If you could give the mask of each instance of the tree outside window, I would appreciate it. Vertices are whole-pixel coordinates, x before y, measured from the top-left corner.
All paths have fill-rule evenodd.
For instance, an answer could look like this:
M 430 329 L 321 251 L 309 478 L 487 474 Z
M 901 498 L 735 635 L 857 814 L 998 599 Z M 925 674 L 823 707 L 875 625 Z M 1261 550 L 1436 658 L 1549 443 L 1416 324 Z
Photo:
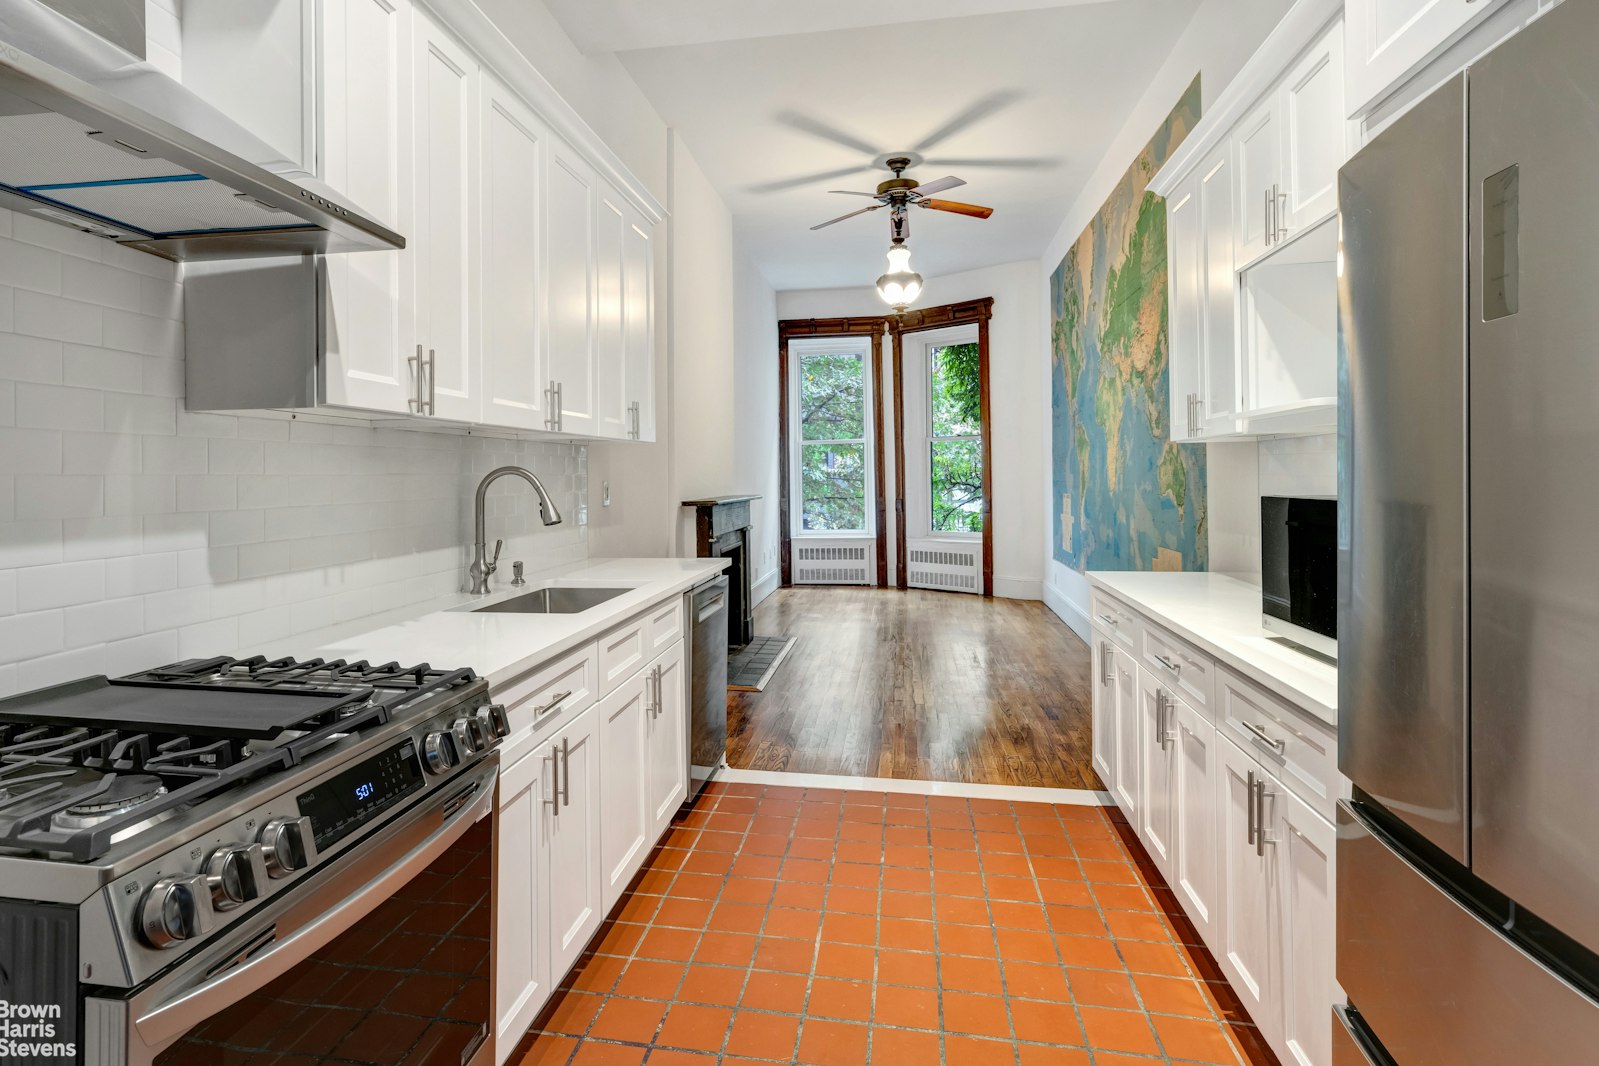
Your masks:
M 930 463 L 931 529 L 933 533 L 982 533 L 985 477 L 982 461 L 981 393 L 978 343 L 964 343 L 930 348 L 928 353 L 930 422 L 928 442 Z
M 798 361 L 799 387 L 801 528 L 806 531 L 865 532 L 867 511 L 866 363 L 863 355 L 855 353 L 823 353 L 803 355 Z

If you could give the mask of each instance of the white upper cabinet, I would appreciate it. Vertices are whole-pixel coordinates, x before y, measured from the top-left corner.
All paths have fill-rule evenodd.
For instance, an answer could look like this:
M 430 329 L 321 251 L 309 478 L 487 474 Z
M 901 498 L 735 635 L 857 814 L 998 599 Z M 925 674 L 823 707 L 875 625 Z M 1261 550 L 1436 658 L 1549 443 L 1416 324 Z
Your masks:
M 631 426 L 625 378 L 624 260 L 628 222 L 622 198 L 609 188 L 601 188 L 595 199 L 596 283 L 596 431 L 598 435 L 619 439 L 628 437 Z
M 1345 115 L 1354 115 L 1368 110 L 1430 58 L 1503 0 L 1346 0 L 1347 54 L 1345 65 L 1346 97 Z
M 1282 179 L 1281 100 L 1274 92 L 1240 124 L 1232 139 L 1235 164 L 1237 207 L 1235 243 L 1238 263 L 1249 262 L 1268 251 L 1277 235 L 1276 218 Z
M 1343 24 L 1335 24 L 1296 64 L 1285 79 L 1282 95 L 1283 119 L 1285 133 L 1279 228 L 1286 238 L 1337 212 L 1337 173 L 1348 155 L 1348 128 L 1344 106 Z
M 1199 178 L 1195 173 L 1174 190 L 1167 200 L 1169 389 L 1171 406 L 1170 427 L 1172 440 L 1180 442 L 1202 438 L 1198 417 L 1204 347 L 1203 315 L 1205 300 L 1205 276 Z
M 655 441 L 655 334 L 656 330 L 654 225 L 636 208 L 628 207 L 627 226 L 623 235 L 623 365 L 624 395 L 631 420 L 630 435 L 634 440 Z
M 482 88 L 481 249 L 482 316 L 478 336 L 484 422 L 519 429 L 542 430 L 549 415 L 547 362 L 543 327 L 544 227 L 543 202 L 550 134 L 531 109 L 497 79 L 485 75 Z
M 592 436 L 599 430 L 596 413 L 598 336 L 597 319 L 597 284 L 598 262 L 595 222 L 599 197 L 599 179 L 590 166 L 560 144 L 551 154 L 547 185 L 548 293 L 547 297 L 549 386 L 552 391 L 552 420 L 550 430 Z
M 459 421 L 480 421 L 481 411 L 475 343 L 477 288 L 476 242 L 478 233 L 477 141 L 479 72 L 475 58 L 446 31 L 418 9 L 414 21 L 414 109 L 412 159 L 415 212 L 409 239 L 415 343 L 421 356 L 421 413 Z
M 1217 147 L 1173 192 L 1168 201 L 1170 384 L 1172 440 L 1192 441 L 1230 433 L 1239 407 L 1238 355 L 1235 330 L 1236 274 L 1234 269 L 1235 217 L 1232 152 L 1226 144 Z

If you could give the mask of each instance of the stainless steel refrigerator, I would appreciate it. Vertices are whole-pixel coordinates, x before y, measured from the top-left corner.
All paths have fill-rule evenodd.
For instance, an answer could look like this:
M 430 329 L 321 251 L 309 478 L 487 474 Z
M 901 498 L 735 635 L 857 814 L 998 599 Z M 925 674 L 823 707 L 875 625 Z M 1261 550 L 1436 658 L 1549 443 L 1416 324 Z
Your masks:
M 1337 861 L 1337 977 L 1349 1001 L 1335 1026 L 1336 1066 L 1482 1066 L 1599 1064 L 1599 194 L 1599 2 L 1568 0 L 1402 116 L 1342 168 L 1340 475 L 1340 766 L 1354 793 L 1339 809 Z

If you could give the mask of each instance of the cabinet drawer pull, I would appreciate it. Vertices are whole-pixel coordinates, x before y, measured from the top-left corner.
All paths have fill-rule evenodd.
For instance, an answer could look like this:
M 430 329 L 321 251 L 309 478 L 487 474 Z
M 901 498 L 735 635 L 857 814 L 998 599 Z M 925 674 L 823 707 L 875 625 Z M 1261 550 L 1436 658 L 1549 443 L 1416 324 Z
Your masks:
M 1175 662 L 1168 657 L 1163 655 L 1157 655 L 1153 658 L 1163 667 L 1174 673 L 1180 673 L 1181 668 L 1181 664 Z
M 1097 620 L 1106 625 L 1113 627 L 1119 626 L 1119 621 L 1115 618 L 1106 614 L 1098 614 Z
M 563 702 L 573 694 L 573 690 L 566 690 L 553 696 L 549 702 L 542 706 L 534 709 L 533 713 L 535 717 L 541 716 L 554 710 Z
M 1240 721 L 1241 725 L 1252 734 L 1257 741 L 1273 749 L 1279 754 L 1285 754 L 1286 740 L 1273 737 L 1269 732 L 1259 725 L 1245 721 Z

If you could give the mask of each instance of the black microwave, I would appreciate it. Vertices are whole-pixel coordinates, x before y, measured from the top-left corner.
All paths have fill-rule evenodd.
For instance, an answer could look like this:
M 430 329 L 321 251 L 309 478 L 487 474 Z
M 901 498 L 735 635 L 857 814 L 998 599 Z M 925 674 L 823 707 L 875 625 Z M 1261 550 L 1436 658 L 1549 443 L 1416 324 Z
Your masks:
M 1333 497 L 1261 497 L 1261 562 L 1263 626 L 1272 635 L 1320 655 L 1337 658 L 1337 501 Z

